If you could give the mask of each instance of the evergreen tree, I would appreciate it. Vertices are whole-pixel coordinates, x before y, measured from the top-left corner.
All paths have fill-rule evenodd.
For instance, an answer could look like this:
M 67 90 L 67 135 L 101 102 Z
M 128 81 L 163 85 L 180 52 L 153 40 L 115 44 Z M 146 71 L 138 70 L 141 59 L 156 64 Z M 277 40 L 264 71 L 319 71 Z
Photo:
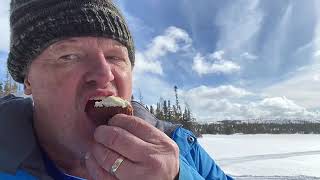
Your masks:
M 150 107 L 150 113 L 154 115 L 155 115 L 154 109 L 152 105 Z
M 11 90 L 11 86 L 9 80 L 10 79 L 6 79 L 4 87 L 4 95 L 6 95 L 10 94 Z
M 177 115 L 177 110 L 176 105 L 173 105 L 172 109 L 172 113 L 174 121 L 176 121 L 178 124 L 180 120 L 178 116 Z
M 177 92 L 178 88 L 175 84 L 174 88 L 176 101 L 176 106 L 179 107 L 178 93 Z
M 16 94 L 17 96 L 18 92 L 18 84 L 15 82 L 14 81 L 11 87 L 11 93 Z
M 199 132 L 196 132 L 196 130 L 194 126 L 195 118 L 192 118 L 192 116 L 190 108 L 188 104 L 186 102 L 185 105 L 186 103 L 185 107 L 182 117 L 182 122 L 181 122 L 185 128 L 191 130 L 189 131 L 193 131 L 196 135 L 199 135 Z
M 181 108 L 179 103 L 178 92 L 178 88 L 176 85 L 174 86 L 175 98 L 176 102 L 174 110 L 174 119 L 179 122 L 181 121 L 182 117 L 181 118 L 182 113 Z
M 169 121 L 173 121 L 172 112 L 170 100 L 168 100 L 168 119 Z
M 4 91 L 3 84 L 4 83 L 0 82 L 0 97 L 4 96 Z
M 158 102 L 157 105 L 156 112 L 155 116 L 159 119 L 164 120 L 162 108 L 161 110 L 161 102 Z
M 163 102 L 163 112 L 164 120 L 168 120 L 168 111 L 167 102 L 165 99 Z
M 190 108 L 187 108 L 187 114 L 186 118 L 187 116 L 186 121 L 188 122 L 192 121 L 191 112 Z
M 157 102 L 156 107 L 155 116 L 159 119 L 160 119 L 159 114 L 160 116 L 160 106 L 159 102 Z

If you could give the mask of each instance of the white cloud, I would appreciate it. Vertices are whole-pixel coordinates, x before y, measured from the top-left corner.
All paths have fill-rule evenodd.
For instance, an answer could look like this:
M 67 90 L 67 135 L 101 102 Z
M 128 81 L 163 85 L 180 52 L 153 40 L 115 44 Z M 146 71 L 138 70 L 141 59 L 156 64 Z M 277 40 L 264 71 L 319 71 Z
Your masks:
M 301 106 L 296 104 L 293 100 L 288 99 L 285 97 L 271 97 L 273 98 L 268 98 L 264 99 L 260 102 L 257 104 L 257 108 L 263 109 L 264 110 L 268 112 L 266 117 L 271 117 L 275 119 L 283 118 L 288 119 L 298 119 L 296 118 L 305 119 L 313 119 L 318 118 L 320 117 L 318 113 L 319 112 L 315 112 L 309 111 L 305 108 Z
M 129 12 L 127 7 L 129 7 L 129 1 L 118 0 L 114 0 L 115 4 L 119 7 L 127 22 L 130 30 L 133 35 L 135 40 L 138 39 L 139 39 L 139 43 L 142 43 L 139 37 L 143 36 L 144 38 L 145 34 L 152 33 L 154 32 L 154 29 L 151 27 L 145 24 L 144 19 L 139 18 L 133 15 L 132 16 L 132 12 Z
M 8 0 L 4 0 L 0 1 L 0 27 L 1 31 L 0 38 L 1 39 L 0 44 L 0 51 L 3 51 L 8 52 L 9 48 L 10 33 L 9 22 L 9 7 L 10 1 Z
M 263 15 L 261 10 L 259 6 L 259 0 L 244 0 L 242 1 L 236 1 L 229 4 L 223 8 L 219 9 L 215 22 L 218 27 L 221 28 L 221 35 L 218 42 L 218 48 L 223 49 L 237 53 L 243 52 L 243 48 L 253 48 L 249 46 L 254 46 L 255 36 L 259 31 L 261 27 L 261 24 L 263 19 Z
M 276 97 L 272 98 L 269 98 L 254 102 L 255 101 L 249 101 L 237 102 L 230 99 L 215 99 L 211 100 L 203 99 L 198 99 L 198 102 L 201 102 L 201 104 L 193 104 L 196 116 L 198 120 L 203 121 L 204 119 L 213 121 L 214 120 L 220 120 L 229 119 L 233 120 L 260 119 L 269 119 L 273 120 L 280 119 L 304 119 L 308 120 L 313 119 L 320 119 L 319 112 L 315 111 L 308 110 L 305 108 L 296 104 L 292 100 Z
M 316 26 L 314 31 L 314 35 L 313 39 L 314 43 L 313 44 L 313 48 L 315 51 L 314 55 L 315 59 L 315 61 L 318 61 L 318 59 L 320 55 L 320 9 L 319 5 L 320 7 L 320 2 L 318 1 L 314 1 L 315 6 L 314 9 L 315 7 L 316 21 L 317 19 Z
M 314 4 L 311 9 L 307 7 L 311 6 L 298 1 L 293 3 L 288 6 L 279 24 L 278 29 L 275 34 L 274 40 L 270 39 L 270 42 L 266 42 L 266 47 L 270 47 L 269 52 L 269 58 L 273 65 L 285 66 L 283 65 L 286 64 L 280 61 L 283 60 L 290 59 L 289 63 L 294 62 L 295 58 L 299 58 L 295 61 L 299 63 L 296 70 L 282 77 L 283 80 L 277 82 L 263 89 L 262 92 L 271 96 L 283 97 L 284 96 L 292 100 L 301 106 L 309 109 L 320 108 L 319 102 L 320 98 L 319 94 L 320 90 L 320 61 L 319 63 L 320 52 L 320 2 L 315 0 L 311 2 Z M 315 34 L 312 34 L 310 39 L 304 39 L 307 41 L 295 51 L 293 58 L 291 56 L 279 58 L 278 56 L 273 56 L 270 54 L 279 54 L 289 50 L 285 49 L 293 43 L 297 39 L 291 36 L 285 38 L 284 36 L 293 29 L 299 28 L 303 22 L 307 22 L 311 20 L 315 20 L 308 29 L 312 28 Z M 309 18 L 293 19 L 292 15 L 297 14 L 297 10 L 304 10 L 302 9 L 308 10 L 308 13 L 313 16 L 305 16 Z M 302 37 L 309 37 L 301 34 L 298 39 Z M 287 64 L 291 66 L 295 64 Z M 304 29 L 307 27 L 301 27 Z M 302 62 L 306 62 L 303 65 Z
M 162 56 L 163 57 L 170 53 L 176 53 L 180 51 L 185 51 L 191 47 L 192 41 L 187 32 L 182 29 L 175 27 L 171 26 L 166 29 L 163 35 L 160 35 L 154 38 L 145 51 L 141 51 L 136 53 L 136 60 L 135 73 L 143 73 L 148 72 L 162 75 L 163 71 L 162 66 L 160 61 Z
M 255 60 L 258 59 L 258 56 L 252 54 L 248 52 L 245 52 L 239 56 L 245 59 L 251 60 Z
M 133 89 L 136 101 L 137 100 L 139 100 L 139 91 L 140 91 L 143 97 L 143 102 L 147 104 L 153 104 L 158 101 L 159 97 L 163 97 L 167 99 L 173 99 L 174 95 L 173 87 L 172 87 L 165 81 L 160 78 L 162 77 L 152 75 L 152 74 L 145 76 L 147 75 L 141 74 L 134 74 L 133 87 L 134 85 Z
M 165 56 L 168 52 L 174 53 L 187 48 L 191 46 L 192 41 L 188 34 L 185 30 L 172 26 L 166 29 L 164 34 L 156 37 L 152 40 L 152 42 L 149 46 L 148 50 L 145 52 L 146 56 L 152 59 L 157 59 L 157 58 Z
M 197 99 L 198 98 L 214 99 L 229 98 L 240 98 L 246 96 L 254 94 L 250 92 L 245 90 L 245 89 L 235 87 L 231 85 L 224 85 L 217 87 L 210 87 L 202 85 L 202 86 L 197 87 L 189 90 L 185 92 L 183 96 L 185 97 Z
M 290 43 L 289 45 L 291 39 L 287 36 L 292 21 L 293 13 L 293 4 L 289 3 L 281 17 L 278 23 L 275 27 L 272 33 L 269 34 L 268 38 L 265 43 L 265 45 L 263 51 L 263 56 L 265 56 L 268 61 L 265 61 L 266 67 L 269 73 L 275 73 L 281 69 L 281 63 L 287 61 L 286 57 L 282 57 L 284 56 L 284 52 L 288 50 Z
M 254 94 L 244 89 L 235 87 L 231 85 L 225 85 L 223 86 L 215 87 L 201 86 L 191 89 L 180 92 L 182 98 L 189 104 L 192 109 L 194 114 L 200 121 L 206 118 L 217 119 L 222 119 L 226 118 L 226 115 L 233 115 L 235 111 L 241 107 L 241 104 L 231 102 L 231 99 L 239 99 L 252 96 Z M 227 113 L 233 112 L 232 114 Z
M 319 57 L 320 55 L 320 50 L 319 50 L 314 53 L 314 57 Z
M 136 60 L 134 70 L 134 90 L 136 95 L 140 88 L 140 92 L 144 95 L 145 103 L 150 104 L 154 103 L 159 97 L 170 98 L 174 96 L 173 92 L 173 88 L 168 83 L 163 80 L 161 76 L 156 75 L 163 75 L 164 73 L 161 62 L 161 58 L 165 57 L 169 53 L 176 53 L 180 52 L 184 53 L 188 53 L 187 50 L 191 48 L 192 41 L 187 32 L 182 29 L 172 26 L 167 28 L 163 34 L 158 36 L 154 38 L 144 51 L 136 51 Z M 146 73 L 151 73 L 147 75 Z
M 274 84 L 262 90 L 262 92 L 271 96 L 284 96 L 295 101 L 296 102 L 307 108 L 319 108 L 320 96 L 319 97 L 320 87 L 319 79 L 320 71 L 320 64 L 315 64 L 303 67 L 298 71 L 292 73 L 288 75 L 288 77 L 284 80 Z
M 146 72 L 150 72 L 156 74 L 162 75 L 163 74 L 163 70 L 160 61 L 153 61 L 149 59 L 142 53 L 138 51 L 136 51 L 135 58 L 136 59 L 135 62 L 134 73 L 141 74 Z
M 277 10 L 270 10 L 271 5 L 265 2 L 260 4 L 260 0 L 246 0 L 230 3 L 225 3 L 218 11 L 214 23 L 219 29 L 218 42 L 213 42 L 218 51 L 211 54 L 194 53 L 192 69 L 201 76 L 209 74 L 225 74 L 240 75 L 246 86 L 251 85 L 260 90 L 261 84 L 268 85 L 275 76 L 275 80 L 286 79 L 261 90 L 261 92 L 252 93 L 247 90 L 230 86 L 222 86 L 214 87 L 201 86 L 191 89 L 182 91 L 183 99 L 187 101 L 198 119 L 239 119 L 264 118 L 268 119 L 287 118 L 320 118 L 318 112 L 311 109 L 319 108 L 320 96 L 320 66 L 317 61 L 311 66 L 302 63 L 313 58 L 319 60 L 320 50 L 320 2 L 314 1 L 316 10 L 310 9 L 310 16 L 314 10 L 318 18 L 310 17 L 318 24 L 314 31 L 314 38 L 300 34 L 298 40 L 292 35 L 296 30 L 305 27 L 313 28 L 312 20 L 300 17 L 298 12 L 300 5 L 303 11 L 308 11 L 309 5 L 303 6 L 303 3 L 297 2 L 279 3 L 282 7 Z M 144 59 L 143 64 L 144 68 L 143 72 L 149 72 L 153 69 L 156 75 L 163 73 L 160 58 L 170 53 L 179 52 L 179 47 L 165 44 L 165 42 L 175 42 L 174 40 L 168 41 L 162 37 L 153 39 L 152 43 L 159 45 L 148 46 L 149 53 L 142 52 L 140 59 Z M 167 91 L 172 91 L 168 84 L 164 82 L 155 84 L 156 88 L 166 87 Z M 284 77 L 287 72 L 292 70 L 291 66 L 298 70 Z M 155 92 L 151 90 L 155 95 L 165 89 Z M 170 37 L 167 32 L 163 36 Z M 275 15 L 268 13 L 275 11 Z M 156 82 L 162 82 L 158 78 Z M 181 42 L 188 44 L 185 40 Z M 254 80 L 258 78 L 261 82 Z M 193 31 L 192 36 L 196 37 Z M 183 36 L 176 36 L 183 39 Z M 247 75 L 255 75 L 253 77 Z
M 210 58 L 213 59 L 223 60 L 223 55 L 226 53 L 222 50 L 218 50 L 220 51 L 217 51 L 209 55 Z
M 267 109 L 276 109 L 281 111 L 284 110 L 299 111 L 305 109 L 300 106 L 299 106 L 291 100 L 287 99 L 284 95 L 284 97 L 278 97 L 266 98 L 261 101 L 259 105 Z
M 197 53 L 193 60 L 192 70 L 196 72 L 201 76 L 207 74 L 229 74 L 240 71 L 240 66 L 237 64 L 231 61 L 222 58 L 222 57 L 224 53 L 223 51 L 218 51 L 204 57 L 199 53 Z
M 316 81 L 320 81 L 320 74 L 316 74 L 313 76 L 313 80 Z
M 150 27 L 145 24 L 144 24 L 143 20 L 133 16 L 126 11 L 126 9 L 122 8 L 125 6 L 122 6 L 120 7 L 123 13 L 124 13 L 124 17 L 125 17 L 128 23 L 129 28 L 134 32 L 140 33 L 143 32 L 147 33 L 155 31 L 151 28 L 153 27 Z
M 320 118 L 319 113 L 320 112 L 309 110 L 303 106 L 298 104 L 293 100 L 286 97 L 265 97 L 265 95 L 253 93 L 245 89 L 235 87 L 231 85 L 214 87 L 202 86 L 180 92 L 182 97 L 191 107 L 196 118 L 200 121 L 208 121 L 230 119 L 234 120 L 241 119 L 239 120 L 254 119 L 300 119 L 313 119 Z

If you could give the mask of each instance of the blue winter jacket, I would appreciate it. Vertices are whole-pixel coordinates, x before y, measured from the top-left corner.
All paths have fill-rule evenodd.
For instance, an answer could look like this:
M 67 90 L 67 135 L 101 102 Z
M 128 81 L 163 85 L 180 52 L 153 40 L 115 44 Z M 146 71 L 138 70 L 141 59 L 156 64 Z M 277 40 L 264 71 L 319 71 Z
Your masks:
M 32 125 L 33 104 L 31 98 L 22 98 L 11 95 L 0 99 L 0 180 L 33 180 L 37 179 L 44 180 L 55 180 L 59 179 L 78 180 L 82 179 L 66 175 L 59 171 L 49 159 L 44 158 L 43 154 L 40 149 L 35 137 Z M 213 160 L 199 144 L 196 137 L 189 131 L 183 128 L 179 125 L 174 125 L 157 119 L 138 103 L 133 101 L 134 115 L 143 119 L 150 123 L 168 135 L 178 144 L 180 152 L 180 163 L 179 180 L 231 180 L 232 178 L 224 173 L 216 164 Z

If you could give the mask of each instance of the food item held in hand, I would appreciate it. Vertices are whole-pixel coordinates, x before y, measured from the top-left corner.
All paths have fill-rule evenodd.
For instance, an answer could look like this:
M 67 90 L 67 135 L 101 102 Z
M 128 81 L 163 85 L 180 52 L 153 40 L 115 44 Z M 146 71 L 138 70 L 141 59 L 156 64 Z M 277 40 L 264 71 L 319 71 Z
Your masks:
M 107 121 L 115 115 L 117 114 L 121 114 L 132 115 L 133 113 L 133 109 L 130 103 L 127 101 L 119 97 L 111 96 L 107 96 L 109 97 L 96 97 L 88 101 L 85 111 L 86 111 L 89 117 L 95 120 L 100 124 L 107 124 Z

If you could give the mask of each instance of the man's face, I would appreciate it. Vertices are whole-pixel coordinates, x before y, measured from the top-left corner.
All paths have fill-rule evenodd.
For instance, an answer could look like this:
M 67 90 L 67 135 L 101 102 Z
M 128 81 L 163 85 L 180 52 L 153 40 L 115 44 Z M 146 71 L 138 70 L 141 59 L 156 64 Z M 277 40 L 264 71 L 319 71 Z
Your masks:
M 86 104 L 90 98 L 100 96 L 108 96 L 112 95 L 121 97 L 130 101 L 132 90 L 132 69 L 127 49 L 118 42 L 110 39 L 89 37 L 82 37 L 80 38 L 73 38 L 57 42 L 49 47 L 39 56 L 32 62 L 27 76 L 25 80 L 26 94 L 32 94 L 34 102 L 35 112 L 35 125 L 38 137 L 49 144 L 45 145 L 53 148 L 58 147 L 63 147 L 63 150 L 72 155 L 80 156 L 87 151 L 93 135 L 94 130 L 97 126 L 96 122 L 87 116 L 85 109 Z M 73 159 L 78 157 L 69 157 Z

